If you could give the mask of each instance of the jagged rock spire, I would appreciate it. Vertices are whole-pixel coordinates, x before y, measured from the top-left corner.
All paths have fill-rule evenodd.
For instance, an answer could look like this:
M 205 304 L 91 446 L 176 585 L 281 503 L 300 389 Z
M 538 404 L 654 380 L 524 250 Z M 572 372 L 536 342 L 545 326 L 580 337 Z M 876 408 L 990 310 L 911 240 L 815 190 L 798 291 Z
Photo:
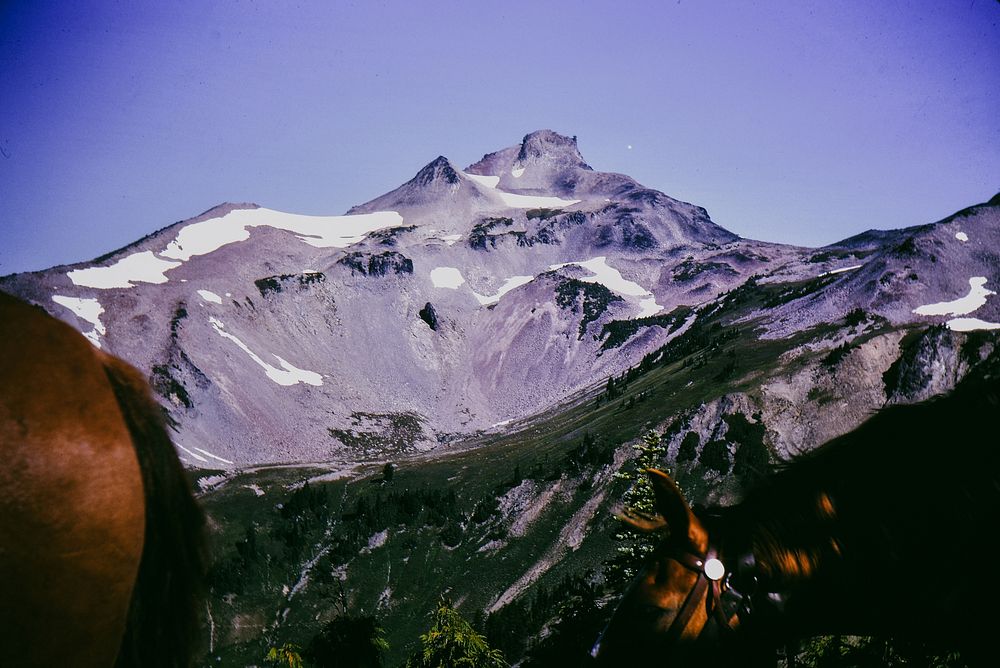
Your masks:
M 449 184 L 456 184 L 459 180 L 459 175 L 448 159 L 443 156 L 439 156 L 426 165 L 417 173 L 412 181 L 415 185 L 426 186 L 436 182 L 443 182 Z
M 523 139 L 516 159 L 521 165 L 535 162 L 564 167 L 576 167 L 590 170 L 591 168 L 584 160 L 578 149 L 576 137 L 568 137 L 547 129 L 544 129 L 527 134 Z

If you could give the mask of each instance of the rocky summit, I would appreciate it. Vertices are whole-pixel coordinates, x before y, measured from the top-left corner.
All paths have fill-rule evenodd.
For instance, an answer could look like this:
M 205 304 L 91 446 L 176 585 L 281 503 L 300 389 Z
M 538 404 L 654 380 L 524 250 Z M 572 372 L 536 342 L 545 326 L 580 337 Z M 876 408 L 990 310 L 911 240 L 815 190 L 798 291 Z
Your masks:
M 95 345 L 130 361 L 147 373 L 174 426 L 180 455 L 190 467 L 233 469 L 268 463 L 376 461 L 423 452 L 511 428 L 561 404 L 596 396 L 609 382 L 642 364 L 665 359 L 697 336 L 702 343 L 719 334 L 698 329 L 716 314 L 738 306 L 742 336 L 762 341 L 803 340 L 786 353 L 845 350 L 867 379 L 899 359 L 905 327 L 940 326 L 920 350 L 940 363 L 920 366 L 922 374 L 959 374 L 959 361 L 939 358 L 959 333 L 1000 328 L 1000 201 L 997 197 L 938 222 L 900 230 L 872 231 L 817 250 L 741 238 L 714 223 L 706 211 L 618 174 L 597 171 L 585 162 L 574 139 L 544 129 L 461 170 L 442 155 L 421 168 L 409 182 L 340 216 L 303 216 L 246 204 L 224 204 L 89 262 L 1 278 L 0 288 L 36 304 L 82 331 Z M 716 423 L 736 404 L 775 420 L 769 437 L 777 450 L 791 451 L 858 420 L 829 425 L 817 397 L 839 397 L 837 386 L 806 367 L 771 384 L 762 395 L 719 396 L 684 418 L 692 425 Z M 889 399 L 906 400 L 954 384 L 940 379 L 913 380 L 914 370 Z M 812 393 L 817 419 L 795 426 L 780 417 L 794 398 Z M 860 414 L 887 400 L 884 388 L 869 397 L 850 410 Z M 850 342 L 863 332 L 878 343 L 866 348 Z M 843 329 L 801 337 L 833 322 Z M 735 378 L 751 379 L 735 359 Z

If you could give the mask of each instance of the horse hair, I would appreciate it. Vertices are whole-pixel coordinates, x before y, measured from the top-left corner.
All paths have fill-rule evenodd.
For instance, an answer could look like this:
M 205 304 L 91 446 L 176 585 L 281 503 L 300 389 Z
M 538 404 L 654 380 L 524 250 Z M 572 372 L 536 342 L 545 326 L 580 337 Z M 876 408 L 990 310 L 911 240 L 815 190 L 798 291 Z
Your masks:
M 105 370 L 130 433 L 142 473 L 145 499 L 145 540 L 138 574 L 129 608 L 127 625 L 116 664 L 117 668 L 145 667 L 180 668 L 188 666 L 198 637 L 207 560 L 203 515 L 195 500 L 166 428 L 162 408 L 154 401 L 144 380 L 132 369 L 117 359 L 111 359 L 105 363 Z

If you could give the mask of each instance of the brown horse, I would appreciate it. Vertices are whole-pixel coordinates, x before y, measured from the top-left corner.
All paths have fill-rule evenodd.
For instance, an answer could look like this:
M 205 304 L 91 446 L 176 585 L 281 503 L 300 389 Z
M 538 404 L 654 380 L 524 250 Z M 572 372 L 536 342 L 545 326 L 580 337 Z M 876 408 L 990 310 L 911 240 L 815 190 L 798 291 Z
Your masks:
M 70 326 L 0 292 L 0 602 L 0 664 L 26 666 L 185 666 L 197 632 L 203 562 L 202 519 L 164 425 L 163 415 L 139 372 L 120 360 L 98 350 Z
M 593 652 L 601 665 L 752 666 L 775 665 L 775 647 L 817 634 L 885 635 L 936 643 L 943 649 L 959 649 L 969 665 L 995 665 L 994 636 L 1000 620 L 995 548 L 1000 520 L 1000 367 L 993 362 L 962 383 L 951 395 L 916 405 L 891 407 L 877 414 L 859 428 L 790 463 L 734 507 L 695 514 L 669 476 L 650 470 L 659 516 L 625 518 L 640 531 L 664 531 L 665 537 L 624 596 Z

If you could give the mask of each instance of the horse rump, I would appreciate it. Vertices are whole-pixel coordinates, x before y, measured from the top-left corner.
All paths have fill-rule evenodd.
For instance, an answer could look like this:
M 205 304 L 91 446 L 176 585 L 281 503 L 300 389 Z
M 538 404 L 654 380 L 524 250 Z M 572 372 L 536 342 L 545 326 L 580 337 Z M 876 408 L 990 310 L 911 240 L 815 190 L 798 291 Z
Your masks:
M 207 558 L 205 547 L 203 514 L 194 498 L 168 433 L 162 409 L 152 397 L 145 379 L 134 369 L 119 359 L 108 356 L 103 365 L 130 433 L 141 469 L 145 501 L 145 536 L 139 569 L 129 608 L 127 624 L 116 664 L 117 668 L 137 667 L 178 668 L 189 665 L 199 632 Z

